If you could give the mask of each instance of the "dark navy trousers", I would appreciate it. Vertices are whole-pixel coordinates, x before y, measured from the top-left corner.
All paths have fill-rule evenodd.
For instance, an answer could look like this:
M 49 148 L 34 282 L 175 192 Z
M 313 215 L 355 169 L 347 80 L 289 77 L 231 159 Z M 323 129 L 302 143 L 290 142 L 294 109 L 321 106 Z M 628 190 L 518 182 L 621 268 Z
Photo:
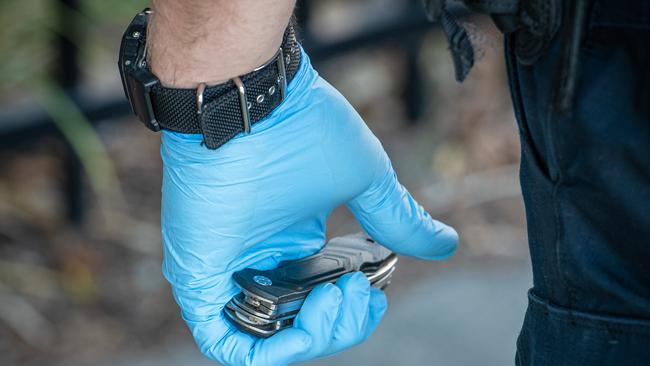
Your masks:
M 556 36 L 549 49 L 531 67 L 518 63 L 514 54 L 514 35 L 506 37 L 506 55 L 510 86 L 522 143 L 521 184 L 526 208 L 534 284 L 528 295 L 529 305 L 517 344 L 516 365 L 650 365 L 650 1 L 638 0 L 596 1 L 589 6 L 585 30 L 579 53 L 577 81 L 571 113 L 558 113 L 553 107 L 553 98 L 557 91 L 557 71 L 561 65 L 562 38 Z

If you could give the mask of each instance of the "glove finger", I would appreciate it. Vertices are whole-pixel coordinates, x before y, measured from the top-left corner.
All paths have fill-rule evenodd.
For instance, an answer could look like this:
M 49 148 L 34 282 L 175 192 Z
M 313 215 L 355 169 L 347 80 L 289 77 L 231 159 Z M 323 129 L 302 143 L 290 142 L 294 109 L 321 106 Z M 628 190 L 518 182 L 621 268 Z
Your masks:
M 375 239 L 395 252 L 424 259 L 445 259 L 452 255 L 457 248 L 458 236 L 454 229 L 432 218 L 413 198 L 410 194 L 399 182 L 387 156 L 385 156 L 383 164 L 383 174 L 373 181 L 368 188 L 349 202 L 348 207 L 368 234 Z
M 366 276 L 360 272 L 343 275 L 335 284 L 341 289 L 343 296 L 340 313 L 336 324 L 334 336 L 335 342 L 335 346 L 332 352 L 358 344 L 365 339 L 365 332 L 368 316 L 370 293 L 371 286 Z
M 313 342 L 311 336 L 303 330 L 295 328 L 290 328 L 282 331 L 267 339 L 259 339 L 250 355 L 246 365 L 267 365 L 271 366 L 280 365 L 286 365 L 302 360 L 309 351 Z
M 308 359 L 322 355 L 329 346 L 333 337 L 336 321 L 339 315 L 343 296 L 341 290 L 335 285 L 329 283 L 318 286 L 312 290 L 305 300 L 301 309 L 294 319 L 293 327 L 304 331 L 310 335 L 312 340 L 311 350 L 305 359 Z
M 365 335 L 364 339 L 368 338 L 376 329 L 380 323 L 387 309 L 387 298 L 385 294 L 382 290 L 375 288 L 371 288 L 370 295 L 368 313 L 367 322 L 365 330 Z
M 210 358 L 227 365 L 240 366 L 256 365 L 265 366 L 287 365 L 298 359 L 300 355 L 308 352 L 312 341 L 310 335 L 299 329 L 288 329 L 277 333 L 268 339 L 258 338 L 235 330 L 203 353 Z

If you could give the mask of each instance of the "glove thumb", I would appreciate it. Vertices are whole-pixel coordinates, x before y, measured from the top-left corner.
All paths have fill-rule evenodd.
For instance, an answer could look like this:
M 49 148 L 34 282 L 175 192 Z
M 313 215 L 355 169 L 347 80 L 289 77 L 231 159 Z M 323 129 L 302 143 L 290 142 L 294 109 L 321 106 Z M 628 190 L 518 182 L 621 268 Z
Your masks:
M 423 259 L 446 259 L 454 253 L 458 244 L 458 235 L 454 229 L 432 218 L 414 199 L 411 195 L 399 182 L 387 156 L 384 156 L 384 165 L 383 174 L 373 181 L 367 189 L 348 203 L 348 207 L 367 233 L 376 240 L 397 253 L 412 256 Z

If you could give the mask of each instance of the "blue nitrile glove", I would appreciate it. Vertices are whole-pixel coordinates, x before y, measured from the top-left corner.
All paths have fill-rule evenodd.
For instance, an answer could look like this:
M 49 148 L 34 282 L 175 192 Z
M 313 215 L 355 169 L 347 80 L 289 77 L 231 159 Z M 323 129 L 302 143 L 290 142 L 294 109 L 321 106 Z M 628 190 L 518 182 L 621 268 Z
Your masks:
M 365 340 L 378 325 L 386 309 L 386 300 L 382 291 L 371 288 L 365 276 L 359 273 L 344 276 L 336 283 L 317 287 L 308 296 L 292 327 L 266 339 L 256 338 L 239 331 L 224 318 L 222 308 L 239 291 L 231 278 L 233 272 L 246 268 L 272 269 L 281 261 L 301 258 L 317 252 L 325 242 L 325 220 L 337 205 L 346 204 L 369 235 L 397 253 L 425 259 L 445 259 L 453 253 L 457 245 L 457 234 L 453 229 L 432 219 L 398 181 L 389 160 L 380 143 L 348 102 L 311 67 L 308 57 L 303 53 L 302 63 L 294 79 L 288 87 L 286 100 L 264 120 L 254 125 L 251 134 L 238 136 L 215 151 L 201 146 L 202 136 L 164 132 L 161 153 L 164 165 L 162 208 L 162 225 L 164 248 L 163 270 L 186 321 L 201 351 L 210 358 L 228 365 L 285 365 L 335 353 Z

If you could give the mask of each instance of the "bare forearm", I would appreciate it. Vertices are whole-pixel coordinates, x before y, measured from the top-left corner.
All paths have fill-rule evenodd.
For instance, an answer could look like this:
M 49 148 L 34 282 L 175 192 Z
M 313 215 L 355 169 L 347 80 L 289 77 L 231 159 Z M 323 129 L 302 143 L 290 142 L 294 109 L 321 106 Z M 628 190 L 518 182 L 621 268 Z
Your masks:
M 148 34 L 149 54 L 152 71 L 164 85 L 173 87 L 194 88 L 200 83 L 217 84 L 239 75 L 247 73 L 268 60 L 274 55 L 281 43 L 283 34 L 295 4 L 295 0 L 153 0 L 153 16 Z

